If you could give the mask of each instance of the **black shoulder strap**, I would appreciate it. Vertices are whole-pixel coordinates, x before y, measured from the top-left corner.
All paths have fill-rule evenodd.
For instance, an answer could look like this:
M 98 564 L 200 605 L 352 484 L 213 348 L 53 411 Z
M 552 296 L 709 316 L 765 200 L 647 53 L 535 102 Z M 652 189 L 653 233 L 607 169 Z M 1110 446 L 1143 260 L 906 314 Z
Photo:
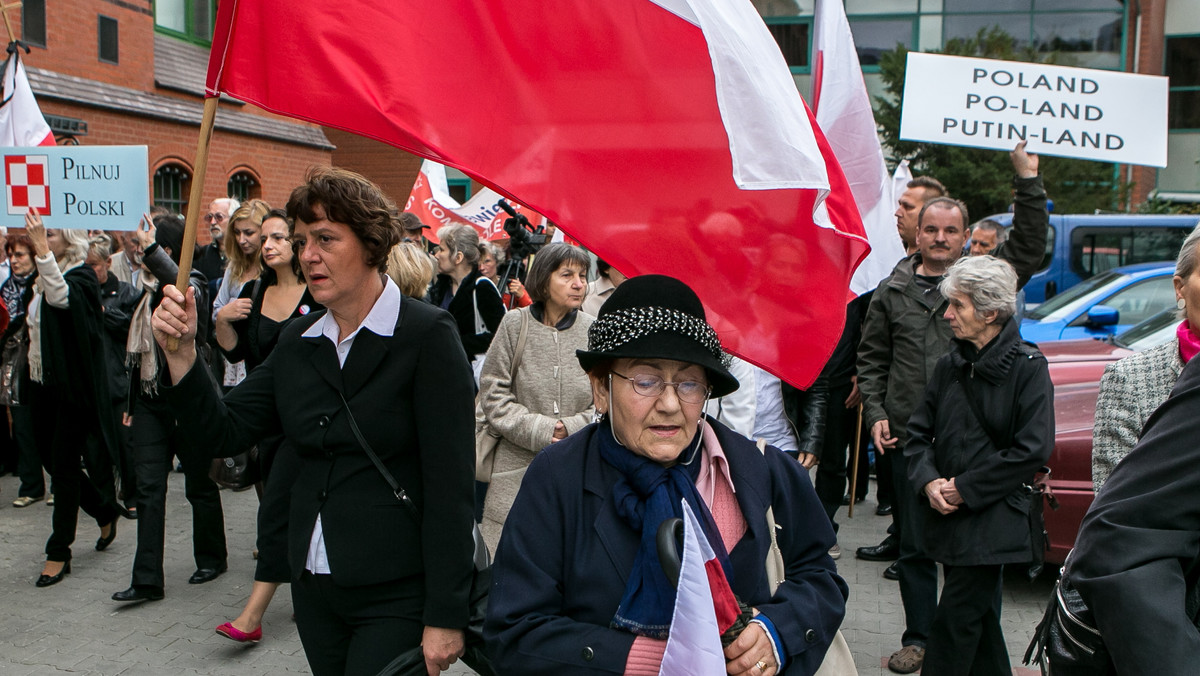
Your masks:
M 420 512 L 405 490 L 400 486 L 394 477 L 378 457 L 362 434 L 351 411 L 348 403 L 343 394 L 338 392 L 347 414 L 351 429 L 357 441 L 389 485 L 397 499 L 402 503 L 417 522 L 421 524 L 421 517 Z

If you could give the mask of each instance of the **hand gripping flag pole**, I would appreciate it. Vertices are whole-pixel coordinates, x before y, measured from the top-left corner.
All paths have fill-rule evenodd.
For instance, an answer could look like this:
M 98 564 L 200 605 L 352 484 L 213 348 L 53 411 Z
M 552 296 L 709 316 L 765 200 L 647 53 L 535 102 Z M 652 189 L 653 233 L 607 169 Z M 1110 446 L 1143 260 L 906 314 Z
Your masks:
M 213 96 L 205 99 L 191 187 L 185 223 L 185 229 L 177 277 L 174 285 L 185 294 L 188 285 L 196 239 L 200 211 L 207 166 L 208 155 L 219 96 Z M 175 337 L 168 337 L 167 350 L 173 352 L 179 349 L 179 339 Z

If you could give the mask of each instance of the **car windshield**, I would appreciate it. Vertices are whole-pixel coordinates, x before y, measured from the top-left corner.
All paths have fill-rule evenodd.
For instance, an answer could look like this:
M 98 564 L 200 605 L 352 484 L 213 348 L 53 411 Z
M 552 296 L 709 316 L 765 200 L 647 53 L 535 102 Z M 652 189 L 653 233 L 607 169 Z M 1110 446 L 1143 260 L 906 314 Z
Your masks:
M 1037 321 L 1047 320 L 1052 321 L 1063 319 L 1072 314 L 1077 309 L 1091 302 L 1105 293 L 1107 287 L 1124 276 L 1120 273 L 1109 271 L 1085 280 L 1048 300 L 1026 314 L 1026 319 Z
M 1177 310 L 1173 308 L 1161 312 L 1128 329 L 1112 339 L 1113 343 L 1118 346 L 1138 352 L 1160 345 L 1174 336 L 1176 328 L 1180 321 Z

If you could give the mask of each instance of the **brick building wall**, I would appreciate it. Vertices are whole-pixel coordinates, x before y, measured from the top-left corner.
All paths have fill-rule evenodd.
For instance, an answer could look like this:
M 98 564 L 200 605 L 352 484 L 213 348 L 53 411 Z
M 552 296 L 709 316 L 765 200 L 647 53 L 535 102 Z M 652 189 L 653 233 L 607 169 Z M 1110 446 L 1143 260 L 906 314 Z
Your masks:
M 147 91 L 155 88 L 153 53 L 154 21 L 151 0 L 58 0 L 45 2 L 46 24 L 46 43 L 44 47 L 34 46 L 26 59 L 27 64 L 92 80 Z M 119 45 L 118 65 L 98 60 L 98 24 L 100 15 L 116 19 L 118 23 Z M 19 12 L 10 12 L 15 31 L 20 29 Z
M 1138 73 L 1153 75 L 1163 75 L 1166 0 L 1141 0 L 1131 6 L 1126 34 L 1127 70 L 1134 73 L 1135 65 Z M 1130 205 L 1143 204 L 1156 187 L 1157 171 L 1155 167 L 1128 165 L 1122 168 L 1121 179 L 1133 182 Z M 1140 50 L 1137 37 L 1138 7 L 1141 12 L 1141 27 Z
M 207 48 L 166 36 L 156 30 L 152 0 L 57 0 L 45 3 L 45 46 L 34 45 L 23 58 L 43 114 L 83 121 L 87 126 L 86 134 L 58 135 L 59 142 L 86 145 L 147 145 L 152 198 L 154 172 L 165 165 L 177 165 L 186 172 L 183 200 L 188 198 L 187 186 L 194 174 Z M 312 165 L 330 165 L 333 148 L 315 125 L 285 118 L 237 102 L 221 102 L 217 115 L 217 127 L 212 138 L 201 207 L 206 208 L 211 199 L 226 196 L 230 177 L 241 172 L 251 175 L 255 183 L 249 193 L 281 208 Z M 99 60 L 98 24 L 100 15 L 115 19 L 118 26 L 118 62 L 114 64 Z M 197 238 L 204 244 L 210 239 L 208 229 L 201 227 Z M 18 12 L 9 12 L 15 29 L 22 25 Z
M 402 209 L 410 194 L 421 165 L 421 158 L 378 141 L 340 130 L 326 127 L 323 132 L 336 149 L 332 154 L 332 164 L 363 174 L 370 178 Z

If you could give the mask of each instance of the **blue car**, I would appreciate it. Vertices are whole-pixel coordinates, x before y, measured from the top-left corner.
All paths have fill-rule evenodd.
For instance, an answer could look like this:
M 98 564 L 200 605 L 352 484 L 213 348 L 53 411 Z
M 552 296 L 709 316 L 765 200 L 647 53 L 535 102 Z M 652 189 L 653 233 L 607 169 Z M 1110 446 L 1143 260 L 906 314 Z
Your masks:
M 1173 281 L 1174 263 L 1161 262 L 1123 266 L 1098 274 L 1079 283 L 1026 313 L 1021 325 L 1022 338 L 1036 343 L 1048 341 L 1090 338 L 1104 338 L 1123 331 L 1175 305 Z

